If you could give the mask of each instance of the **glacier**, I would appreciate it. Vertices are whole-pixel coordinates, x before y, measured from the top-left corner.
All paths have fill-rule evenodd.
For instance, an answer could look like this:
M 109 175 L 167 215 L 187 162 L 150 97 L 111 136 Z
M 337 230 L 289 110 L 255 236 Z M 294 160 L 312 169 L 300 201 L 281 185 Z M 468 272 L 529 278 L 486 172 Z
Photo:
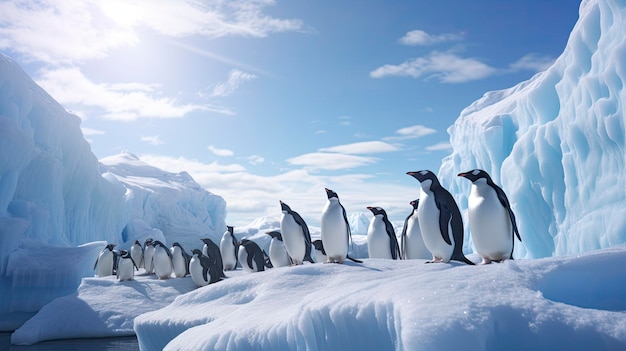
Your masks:
M 457 173 L 477 168 L 485 169 L 506 192 L 516 215 L 523 243 L 516 245 L 515 257 L 535 258 L 579 253 L 626 243 L 626 178 L 624 142 L 626 59 L 626 5 L 623 1 L 601 0 L 583 0 L 580 5 L 579 18 L 562 53 L 550 68 L 511 88 L 487 93 L 464 110 L 448 130 L 453 151 L 443 161 L 437 176 L 456 198 L 462 211 L 466 212 L 471 183 L 457 178 Z M 466 232 L 466 251 L 471 251 L 471 234 Z
M 225 229 L 226 203 L 222 198 L 203 189 L 186 173 L 172 174 L 147 165 L 128 152 L 98 161 L 80 130 L 80 118 L 69 113 L 26 75 L 12 59 L 0 54 L 0 297 L 0 330 L 13 330 L 54 298 L 74 292 L 81 282 L 81 278 L 93 275 L 93 263 L 106 242 L 115 243 L 121 248 L 126 248 L 135 240 L 150 236 L 169 243 L 176 241 L 190 245 L 201 237 L 209 237 L 218 240 Z

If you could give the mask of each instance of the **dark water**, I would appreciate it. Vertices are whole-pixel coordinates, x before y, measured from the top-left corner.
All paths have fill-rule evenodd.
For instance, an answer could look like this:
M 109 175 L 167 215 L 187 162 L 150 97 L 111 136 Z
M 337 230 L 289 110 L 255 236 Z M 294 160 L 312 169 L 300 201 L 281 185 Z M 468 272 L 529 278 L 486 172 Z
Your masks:
M 18 346 L 10 344 L 10 337 L 11 333 L 2 332 L 0 335 L 0 351 L 5 351 L 9 350 L 14 351 L 80 351 L 87 350 L 124 351 L 139 351 L 138 341 L 135 336 L 125 337 L 86 339 L 72 339 L 47 341 L 28 346 Z

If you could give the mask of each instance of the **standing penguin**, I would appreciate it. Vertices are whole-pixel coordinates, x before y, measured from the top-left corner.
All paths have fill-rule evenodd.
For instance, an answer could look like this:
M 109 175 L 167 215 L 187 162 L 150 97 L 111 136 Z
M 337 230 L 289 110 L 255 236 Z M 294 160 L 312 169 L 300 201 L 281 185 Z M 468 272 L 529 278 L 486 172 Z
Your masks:
M 479 169 L 457 174 L 473 182 L 468 200 L 468 209 L 469 225 L 473 243 L 477 252 L 483 259 L 482 263 L 487 264 L 493 261 L 500 262 L 506 259 L 513 259 L 513 254 L 515 235 L 521 241 L 515 217 L 507 197 L 503 190 L 495 184 L 487 172 Z
M 367 234 L 368 252 L 369 258 L 378 258 L 401 259 L 399 247 L 393 226 L 390 222 L 384 209 L 377 207 L 367 207 L 367 209 L 371 211 L 374 216 L 370 222 Z
M 242 239 L 239 244 L 238 257 L 240 262 L 243 269 L 249 272 L 255 272 L 264 271 L 265 267 L 272 268 L 268 264 L 264 253 L 258 245 L 254 241 L 246 239 Z
M 135 240 L 135 243 L 131 246 L 130 251 L 131 256 L 137 267 L 141 267 L 143 264 L 143 248 L 138 240 Z
M 321 237 L 328 263 L 342 263 L 347 258 L 357 262 L 361 262 L 348 256 L 348 251 L 351 238 L 351 232 L 345 209 L 339 200 L 337 193 L 330 189 L 326 188 L 327 202 L 322 211 L 321 220 Z
M 154 249 L 153 264 L 154 272 L 159 279 L 167 279 L 171 277 L 172 271 L 172 255 L 170 250 L 161 242 L 157 240 L 153 242 Z
M 221 272 L 221 277 L 226 277 L 224 273 L 224 268 L 222 256 L 219 248 L 211 239 L 207 238 L 200 239 L 204 244 L 202 251 L 202 253 L 215 261 L 217 265 L 219 272 Z
M 136 263 L 132 257 L 132 255 L 129 251 L 125 250 L 120 250 L 120 255 L 117 270 L 117 278 L 119 281 L 134 280 L 134 271 L 138 268 Z
M 282 213 L 280 226 L 284 244 L 289 255 L 295 265 L 300 265 L 305 261 L 314 262 L 311 256 L 311 247 L 312 243 L 308 226 L 300 215 L 291 209 L 287 204 L 280 201 Z
M 191 257 L 183 248 L 178 242 L 174 242 L 170 249 L 172 261 L 172 265 L 174 273 L 176 277 L 183 277 L 189 274 L 189 262 Z
M 420 199 L 418 210 L 418 220 L 422 237 L 427 248 L 432 254 L 433 259 L 427 263 L 436 262 L 447 262 L 454 260 L 474 265 L 474 263 L 466 258 L 462 251 L 463 243 L 463 223 L 461 214 L 455 201 L 451 194 L 444 188 L 440 184 L 435 174 L 428 170 L 413 172 L 406 173 L 419 181 L 421 186 L 419 199 Z
M 94 270 L 98 269 L 97 270 L 97 276 L 102 277 L 109 276 L 114 274 L 114 269 L 117 262 L 117 254 L 113 250 L 116 245 L 114 244 L 108 244 L 100 253 L 94 265 Z
M 220 249 L 221 255 L 223 260 L 224 270 L 235 270 L 237 266 L 238 261 L 237 254 L 237 241 L 234 235 L 234 226 L 227 226 L 227 231 L 224 233 L 220 242 Z
M 429 259 L 432 255 L 425 245 L 421 233 L 417 214 L 419 205 L 419 200 L 415 200 L 410 202 L 412 210 L 405 220 L 401 236 L 401 246 L 402 257 L 405 259 Z
M 215 259 L 212 259 L 205 255 L 198 249 L 193 249 L 189 265 L 189 269 L 191 277 L 195 284 L 199 287 L 201 287 L 221 280 L 221 275 L 217 266 Z
M 279 267 L 290 266 L 292 262 L 287 252 L 283 242 L 281 233 L 278 231 L 270 231 L 265 233 L 272 237 L 269 247 L 269 258 L 271 263 L 273 267 Z
M 145 271 L 148 275 L 153 273 L 153 260 L 154 250 L 155 248 L 153 244 L 154 242 L 152 238 L 149 238 L 145 240 L 144 245 L 144 256 L 143 258 Z

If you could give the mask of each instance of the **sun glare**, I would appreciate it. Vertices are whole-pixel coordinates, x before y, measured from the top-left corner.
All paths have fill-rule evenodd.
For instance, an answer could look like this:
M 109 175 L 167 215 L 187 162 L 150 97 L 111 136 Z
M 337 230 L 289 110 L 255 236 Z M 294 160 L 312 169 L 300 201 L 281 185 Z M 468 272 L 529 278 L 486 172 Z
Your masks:
M 123 27 L 131 27 L 138 23 L 139 17 L 139 10 L 137 6 L 133 4 L 130 4 L 124 1 L 110 0 L 99 2 L 99 4 L 104 14 L 108 17 L 113 20 L 118 24 Z

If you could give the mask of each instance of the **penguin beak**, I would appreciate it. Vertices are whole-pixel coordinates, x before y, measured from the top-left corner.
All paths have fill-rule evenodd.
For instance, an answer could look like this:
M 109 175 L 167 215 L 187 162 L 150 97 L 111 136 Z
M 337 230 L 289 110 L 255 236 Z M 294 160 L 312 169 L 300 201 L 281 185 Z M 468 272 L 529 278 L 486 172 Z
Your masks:
M 468 174 L 466 173 L 460 173 L 456 176 L 464 177 Z

